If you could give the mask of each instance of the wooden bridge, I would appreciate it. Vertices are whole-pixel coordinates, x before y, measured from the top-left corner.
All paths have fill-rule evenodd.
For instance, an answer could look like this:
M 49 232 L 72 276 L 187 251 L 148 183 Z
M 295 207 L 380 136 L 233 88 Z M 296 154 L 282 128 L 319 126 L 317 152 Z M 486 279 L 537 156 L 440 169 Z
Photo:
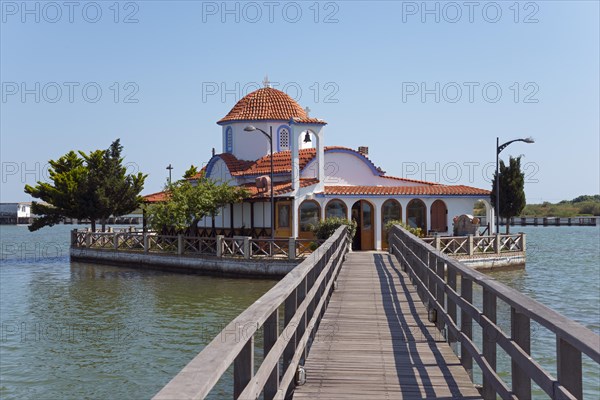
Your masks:
M 386 253 L 350 253 L 338 278 L 338 288 L 331 299 L 320 325 L 332 328 L 318 331 L 305 365 L 310 377 L 306 384 L 297 388 L 293 399 L 365 399 L 480 398 L 480 394 L 473 385 L 471 379 L 434 324 L 428 321 L 428 311 L 419 300 L 416 291 L 405 273 L 400 270 L 399 263 Z
M 391 253 L 347 253 L 349 242 L 345 228 L 341 228 L 315 252 L 233 321 L 165 387 L 156 395 L 154 399 L 200 399 L 208 396 L 221 379 L 227 379 L 229 370 L 232 374 L 231 398 L 238 399 L 326 399 L 359 398 L 363 399 L 442 398 L 529 399 L 532 395 L 532 380 L 552 399 L 582 399 L 582 353 L 596 363 L 600 363 L 600 336 L 520 293 L 449 258 L 398 226 L 393 228 L 389 240 Z M 532 320 L 556 335 L 556 376 L 545 370 L 530 354 Z M 511 309 L 510 332 L 506 333 L 496 323 L 498 302 L 506 303 Z M 511 359 L 510 384 L 496 371 L 499 346 Z M 483 375 L 483 385 L 476 388 L 472 380 L 474 366 Z M 482 311 L 473 302 L 474 284 L 482 293 Z M 474 326 L 480 327 L 483 336 L 481 350 L 473 336 Z

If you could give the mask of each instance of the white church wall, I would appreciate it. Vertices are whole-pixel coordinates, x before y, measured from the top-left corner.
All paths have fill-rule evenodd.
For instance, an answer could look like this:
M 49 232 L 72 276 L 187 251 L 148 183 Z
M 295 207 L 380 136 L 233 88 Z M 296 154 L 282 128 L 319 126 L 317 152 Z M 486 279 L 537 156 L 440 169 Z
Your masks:
M 413 182 L 379 177 L 370 164 L 357 154 L 349 151 L 331 150 L 325 152 L 324 160 L 325 185 L 330 186 L 351 186 L 355 185 L 374 186 L 419 186 L 423 184 Z M 304 169 L 301 173 L 301 178 L 316 178 L 318 173 L 318 163 L 312 160 Z
M 243 131 L 246 126 L 252 125 L 263 130 L 269 135 L 272 128 L 273 137 L 273 151 L 276 152 L 290 149 L 280 147 L 285 144 L 279 142 L 279 135 L 281 128 L 287 128 L 289 135 L 291 146 L 291 130 L 288 123 L 284 121 L 245 121 L 241 122 L 235 122 L 222 126 L 222 153 L 227 152 L 226 134 L 228 127 L 232 127 L 232 154 L 241 160 L 248 160 L 253 161 L 270 154 L 270 143 L 263 133 L 257 130 L 252 132 Z M 300 149 L 313 147 L 314 139 L 312 143 L 300 143 Z
M 213 164 L 210 171 L 210 175 L 208 177 L 216 181 L 225 183 L 234 184 L 234 180 L 226 164 L 222 159 L 218 158 Z

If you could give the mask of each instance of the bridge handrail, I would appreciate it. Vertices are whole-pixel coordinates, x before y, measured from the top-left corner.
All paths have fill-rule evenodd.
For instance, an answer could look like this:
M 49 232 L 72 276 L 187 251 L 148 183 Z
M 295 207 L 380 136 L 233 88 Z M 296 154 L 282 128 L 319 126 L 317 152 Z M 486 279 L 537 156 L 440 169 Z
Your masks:
M 439 329 L 448 328 L 448 343 L 461 342 L 460 356 L 463 367 L 471 373 L 473 359 L 480 366 L 484 379 L 483 384 L 484 398 L 496 398 L 496 393 L 503 398 L 531 398 L 531 380 L 535 381 L 551 398 L 564 398 L 573 399 L 582 397 L 582 368 L 581 353 L 585 354 L 600 364 L 600 336 L 578 323 L 571 320 L 516 290 L 506 286 L 490 277 L 472 269 L 442 253 L 399 226 L 394 226 L 390 233 L 390 251 L 394 254 L 413 281 L 421 298 L 433 312 Z M 538 322 L 556 335 L 557 375 L 556 379 L 542 368 L 530 355 L 531 331 L 531 320 Z M 497 344 L 511 357 L 512 369 L 512 391 L 496 372 L 496 348 Z M 496 304 L 498 297 L 511 307 L 511 333 L 506 335 L 496 324 Z M 472 340 L 472 324 L 473 320 L 481 326 L 483 333 L 483 353 Z M 473 282 L 483 288 L 483 311 L 479 310 L 473 303 Z M 457 307 L 460 308 L 461 318 L 460 327 L 457 317 Z M 460 277 L 460 293 L 456 287 Z
M 233 398 L 255 398 L 264 391 L 265 399 L 284 398 L 290 387 L 298 366 L 308 351 L 307 346 L 314 334 L 327 305 L 328 299 L 333 290 L 333 283 L 339 271 L 349 244 L 347 227 L 342 226 L 322 245 L 264 295 L 232 321 L 154 397 L 155 400 L 176 399 L 203 399 L 233 363 L 234 369 L 234 379 Z M 254 374 L 254 335 L 262 327 L 264 334 L 264 358 L 256 374 Z M 282 305 L 284 309 L 284 327 L 280 333 L 279 309 Z M 283 355 L 283 370 L 279 372 L 279 361 Z

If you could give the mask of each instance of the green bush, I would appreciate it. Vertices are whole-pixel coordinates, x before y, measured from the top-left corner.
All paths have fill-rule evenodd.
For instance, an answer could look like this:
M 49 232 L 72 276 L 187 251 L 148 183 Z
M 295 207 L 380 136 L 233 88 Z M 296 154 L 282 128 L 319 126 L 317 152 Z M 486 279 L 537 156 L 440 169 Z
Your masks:
M 332 236 L 339 227 L 343 225 L 347 225 L 349 230 L 350 236 L 353 238 L 356 232 L 357 226 L 356 222 L 344 218 L 332 217 L 321 221 L 315 226 L 311 227 L 314 233 L 318 240 L 325 240 Z
M 387 235 L 394 225 L 399 225 L 414 235 L 418 237 L 423 237 L 425 236 L 421 229 L 422 228 L 417 228 L 411 227 L 408 225 L 399 220 L 391 220 L 386 223 L 384 228 Z

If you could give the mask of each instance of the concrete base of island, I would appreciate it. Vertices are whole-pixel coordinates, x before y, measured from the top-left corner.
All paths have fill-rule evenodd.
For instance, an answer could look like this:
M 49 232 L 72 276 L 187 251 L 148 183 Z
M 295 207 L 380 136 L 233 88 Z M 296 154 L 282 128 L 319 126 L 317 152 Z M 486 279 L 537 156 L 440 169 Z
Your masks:
M 205 256 L 182 256 L 174 254 L 162 254 L 138 252 L 116 251 L 103 249 L 71 248 L 70 252 L 71 260 L 76 261 L 106 264 L 137 268 L 167 270 L 177 272 L 214 275 L 280 278 L 284 276 L 296 266 L 301 261 L 290 261 L 286 259 L 254 259 L 250 260 L 231 258 L 224 258 Z
M 504 269 L 521 268 L 525 268 L 526 258 L 525 252 L 514 252 L 510 253 L 504 253 L 499 255 L 495 254 L 478 254 L 470 256 L 468 255 L 449 255 L 462 263 L 477 270 L 486 270 L 502 268 Z

